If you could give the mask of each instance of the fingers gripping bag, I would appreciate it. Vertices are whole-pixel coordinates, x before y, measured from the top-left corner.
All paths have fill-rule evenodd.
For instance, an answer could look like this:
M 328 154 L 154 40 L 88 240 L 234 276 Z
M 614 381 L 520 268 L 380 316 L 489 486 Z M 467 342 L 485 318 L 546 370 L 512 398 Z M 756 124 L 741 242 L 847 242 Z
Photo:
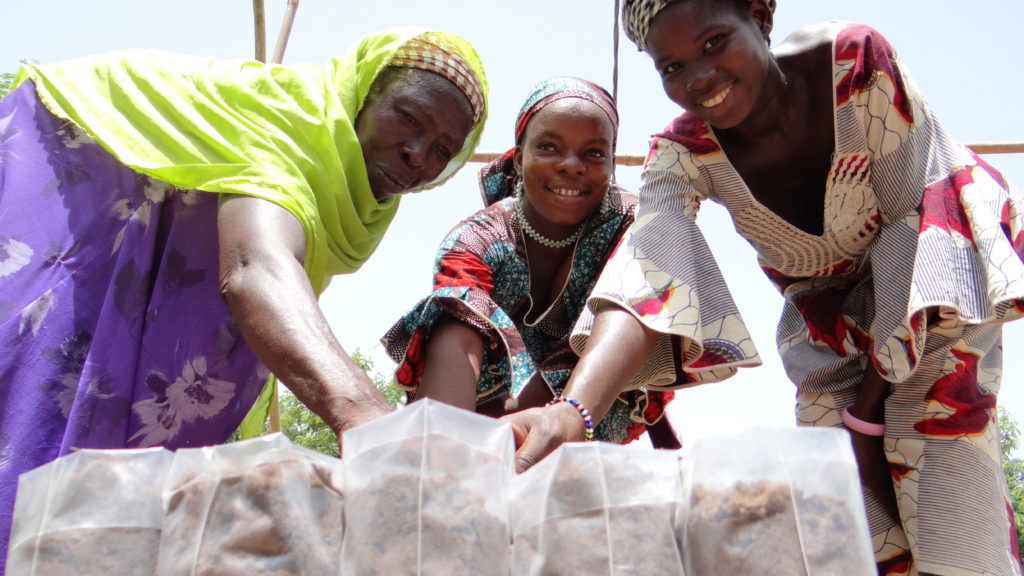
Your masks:
M 13 576 L 78 576 L 84 574 L 98 574 L 119 576 L 156 575 L 162 517 L 161 494 L 164 481 L 171 464 L 172 453 L 162 448 L 135 450 L 104 450 L 82 449 L 25 473 L 19 477 L 6 569 L 7 574 Z
M 683 570 L 676 539 L 675 518 L 681 492 L 677 457 L 674 452 L 637 449 L 608 443 L 589 442 L 564 444 L 543 460 L 513 480 L 511 499 L 513 525 L 512 575 L 578 574 L 626 576 L 681 575 Z
M 508 526 L 507 491 L 514 472 L 514 445 L 511 427 L 496 420 L 425 398 L 377 420 L 344 432 L 343 443 L 347 497 L 345 513 L 346 529 L 342 553 L 342 573 L 364 576 L 428 575 L 432 576 L 507 575 L 510 539 Z
M 343 528 L 342 464 L 340 460 L 293 444 L 280 433 L 249 440 L 197 449 L 180 449 L 176 452 L 164 495 L 165 512 L 160 554 L 160 576 L 205 575 L 255 575 L 267 576 L 340 574 L 338 564 Z
M 701 437 L 682 453 L 683 503 L 678 530 L 687 575 L 754 574 L 766 576 L 831 576 L 870 575 L 876 572 L 856 465 L 847 431 L 829 428 L 753 429 L 731 436 Z

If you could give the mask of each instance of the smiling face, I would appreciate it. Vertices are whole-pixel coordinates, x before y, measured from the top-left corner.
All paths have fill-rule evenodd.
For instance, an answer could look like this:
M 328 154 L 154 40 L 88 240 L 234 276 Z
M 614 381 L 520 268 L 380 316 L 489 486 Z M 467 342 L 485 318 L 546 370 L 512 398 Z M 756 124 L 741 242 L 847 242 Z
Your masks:
M 371 189 L 378 200 L 403 193 L 432 181 L 439 176 L 452 158 L 459 153 L 473 126 L 469 100 L 452 82 L 433 72 L 410 68 L 388 68 L 378 78 L 355 122 L 355 131 L 361 146 Z
M 613 167 L 613 152 L 614 132 L 611 121 L 602 109 L 593 103 L 579 98 L 563 98 L 544 106 L 530 121 L 514 154 L 515 165 L 524 182 L 526 202 L 524 208 L 530 224 L 542 234 L 556 240 L 569 236 L 594 212 L 598 210 L 608 189 Z
M 718 0 L 683 0 L 664 7 L 655 18 L 646 39 L 648 50 L 661 77 L 664 89 L 670 99 L 719 129 L 732 128 L 745 120 L 764 97 L 766 80 L 773 61 L 766 42 L 773 22 L 771 11 L 764 2 L 757 0 L 748 3 L 722 2 Z

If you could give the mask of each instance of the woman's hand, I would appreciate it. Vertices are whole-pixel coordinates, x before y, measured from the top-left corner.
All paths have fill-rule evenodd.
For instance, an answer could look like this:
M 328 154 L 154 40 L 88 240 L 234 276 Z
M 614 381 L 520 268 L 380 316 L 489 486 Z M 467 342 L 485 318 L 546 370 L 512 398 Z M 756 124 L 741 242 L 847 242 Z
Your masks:
M 560 402 L 556 404 L 539 408 L 532 408 L 503 417 L 502 420 L 512 425 L 516 446 L 516 472 L 521 473 L 530 468 L 565 442 L 584 440 L 584 422 L 578 411 L 568 402 Z
M 345 431 L 373 421 L 393 411 L 392 407 L 386 403 L 372 402 L 352 402 L 336 407 L 334 412 L 337 416 L 338 427 L 332 429 L 336 435 L 339 452 L 339 457 L 343 455 L 343 436 Z

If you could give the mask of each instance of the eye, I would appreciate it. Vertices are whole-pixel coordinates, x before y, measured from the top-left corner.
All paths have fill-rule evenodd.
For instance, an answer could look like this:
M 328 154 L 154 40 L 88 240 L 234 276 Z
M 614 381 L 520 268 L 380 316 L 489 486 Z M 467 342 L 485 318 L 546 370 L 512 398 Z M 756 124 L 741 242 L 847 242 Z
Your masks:
M 447 146 L 440 145 L 435 148 L 438 155 L 440 159 L 447 163 L 452 159 L 453 155 L 451 151 Z
M 608 154 L 605 150 L 596 148 L 595 149 L 591 149 L 586 152 L 587 155 L 592 158 L 602 159 L 607 158 Z
M 706 41 L 704 45 L 704 50 L 708 51 L 712 49 L 725 39 L 726 35 L 724 34 L 717 34 Z
M 553 143 L 544 141 L 537 144 L 536 149 L 542 151 L 554 151 L 555 147 Z
M 400 109 L 399 111 L 404 121 L 408 124 L 415 127 L 418 123 L 417 119 L 411 114 L 409 112 Z
M 674 73 L 682 69 L 682 63 L 678 62 L 672 62 L 662 68 L 661 73 L 663 77 Z

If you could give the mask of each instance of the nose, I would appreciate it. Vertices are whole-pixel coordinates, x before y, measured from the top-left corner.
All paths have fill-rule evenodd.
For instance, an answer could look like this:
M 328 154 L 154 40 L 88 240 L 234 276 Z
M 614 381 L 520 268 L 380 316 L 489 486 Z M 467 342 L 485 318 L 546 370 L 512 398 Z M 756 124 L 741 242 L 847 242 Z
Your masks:
M 714 75 L 714 67 L 708 63 L 704 62 L 700 62 L 690 67 L 688 76 L 686 82 L 686 88 L 688 92 L 702 91 L 708 88 Z
M 424 160 L 427 152 L 427 146 L 423 139 L 409 140 L 400 148 L 402 159 L 410 166 L 414 168 L 422 168 L 424 164 Z
M 567 173 L 574 174 L 580 174 L 584 172 L 585 166 L 581 158 L 576 154 L 568 151 L 562 158 L 559 164 L 559 169 Z

